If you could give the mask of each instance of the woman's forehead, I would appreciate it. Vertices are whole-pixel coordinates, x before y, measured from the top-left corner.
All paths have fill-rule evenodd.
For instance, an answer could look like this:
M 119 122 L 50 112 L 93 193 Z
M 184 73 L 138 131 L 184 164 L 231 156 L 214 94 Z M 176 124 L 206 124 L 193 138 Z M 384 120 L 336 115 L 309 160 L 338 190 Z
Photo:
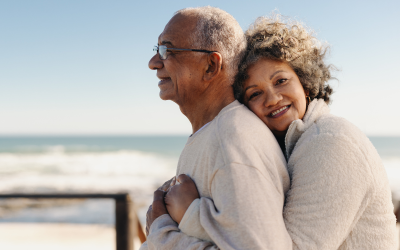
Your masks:
M 273 76 L 280 72 L 291 72 L 293 71 L 289 65 L 285 62 L 263 58 L 262 58 L 248 68 L 247 72 L 249 76 L 249 77 L 256 76 L 267 76 L 271 80 Z

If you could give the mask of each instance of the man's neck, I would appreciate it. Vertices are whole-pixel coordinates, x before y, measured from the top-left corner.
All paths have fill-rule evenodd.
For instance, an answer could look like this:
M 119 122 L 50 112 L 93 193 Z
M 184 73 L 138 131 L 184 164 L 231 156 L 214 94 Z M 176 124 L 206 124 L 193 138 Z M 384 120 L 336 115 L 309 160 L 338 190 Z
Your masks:
M 201 128 L 206 124 L 214 119 L 219 113 L 222 109 L 231 103 L 235 100 L 233 94 L 225 94 L 226 95 L 221 95 L 218 97 L 209 95 L 201 99 L 201 100 L 191 107 L 183 109 L 181 106 L 182 113 L 187 116 L 192 125 L 193 134 Z

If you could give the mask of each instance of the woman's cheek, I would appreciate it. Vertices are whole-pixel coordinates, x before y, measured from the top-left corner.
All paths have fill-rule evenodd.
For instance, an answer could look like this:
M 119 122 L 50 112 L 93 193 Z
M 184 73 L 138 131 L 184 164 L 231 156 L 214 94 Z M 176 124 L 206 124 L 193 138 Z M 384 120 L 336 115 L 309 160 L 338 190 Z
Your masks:
M 299 119 L 303 119 L 304 116 L 306 111 L 306 102 L 304 101 L 302 101 L 300 105 L 301 109 L 300 107 L 299 114 Z

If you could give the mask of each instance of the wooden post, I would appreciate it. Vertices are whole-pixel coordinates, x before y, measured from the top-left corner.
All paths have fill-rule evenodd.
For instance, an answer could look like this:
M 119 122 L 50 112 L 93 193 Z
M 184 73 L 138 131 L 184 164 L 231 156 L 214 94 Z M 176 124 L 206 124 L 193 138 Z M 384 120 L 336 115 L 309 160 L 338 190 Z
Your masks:
M 146 236 L 144 232 L 143 231 L 142 225 L 141 224 L 138 218 L 137 219 L 137 232 L 138 230 L 137 234 L 134 235 L 138 235 L 139 238 L 142 244 L 143 243 L 146 241 Z
M 116 220 L 115 219 L 116 237 L 116 250 L 133 250 L 133 243 L 131 223 L 131 212 L 130 214 L 131 201 L 128 194 L 121 197 L 115 198 Z
M 116 194 L 107 194 L 85 193 L 73 194 L 69 193 L 47 194 L 30 194 L 18 193 L 16 194 L 0 194 L 0 198 L 18 198 L 41 199 L 84 199 L 88 198 L 97 199 L 115 199 L 115 218 L 116 240 L 116 250 L 133 250 L 133 235 L 138 235 L 142 243 L 146 240 L 146 236 L 144 234 L 136 215 L 135 215 L 134 211 L 131 211 L 132 206 L 132 202 L 128 193 L 123 194 L 120 193 Z M 132 219 L 138 220 L 135 224 L 132 224 Z M 133 228 L 132 225 L 136 225 Z

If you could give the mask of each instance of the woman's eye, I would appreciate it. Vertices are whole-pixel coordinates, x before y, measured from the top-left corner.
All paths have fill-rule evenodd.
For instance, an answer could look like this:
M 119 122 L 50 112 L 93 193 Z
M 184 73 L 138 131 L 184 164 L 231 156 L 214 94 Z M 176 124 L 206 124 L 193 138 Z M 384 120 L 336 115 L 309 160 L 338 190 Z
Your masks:
M 281 80 L 280 78 L 277 82 L 277 85 L 279 85 L 284 83 L 289 79 L 283 78 Z
M 257 92 L 255 92 L 251 94 L 249 98 L 249 100 L 250 100 L 259 95 L 261 93 Z

